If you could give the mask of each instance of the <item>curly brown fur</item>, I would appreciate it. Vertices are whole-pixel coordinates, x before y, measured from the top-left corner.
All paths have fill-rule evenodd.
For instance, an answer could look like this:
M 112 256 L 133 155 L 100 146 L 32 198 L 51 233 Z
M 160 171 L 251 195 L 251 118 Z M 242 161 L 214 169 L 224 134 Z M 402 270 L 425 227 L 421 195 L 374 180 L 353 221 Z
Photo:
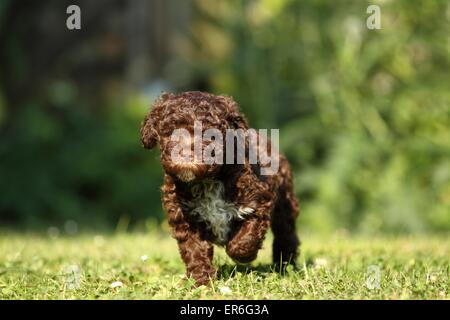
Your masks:
M 261 163 L 250 165 L 246 160 L 244 164 L 207 164 L 193 161 L 189 163 L 174 163 L 170 156 L 175 143 L 171 141 L 171 135 L 175 129 L 185 128 L 193 135 L 194 121 L 201 121 L 204 130 L 211 128 L 219 129 L 225 138 L 227 129 L 242 129 L 245 133 L 249 128 L 246 120 L 231 97 L 214 95 L 201 92 L 187 92 L 176 95 L 164 93 L 155 103 L 152 109 L 145 118 L 141 128 L 141 139 L 144 147 L 150 149 L 160 143 L 161 161 L 165 174 L 162 189 L 162 200 L 172 231 L 173 237 L 177 240 L 181 256 L 186 266 L 187 275 L 195 279 L 198 285 L 208 284 L 210 280 L 215 278 L 215 270 L 213 266 L 213 244 L 224 245 L 227 253 L 232 259 L 240 263 L 248 263 L 255 259 L 270 225 L 274 234 L 273 251 L 273 261 L 278 264 L 295 263 L 299 242 L 295 228 L 295 221 L 298 215 L 298 205 L 293 192 L 293 182 L 288 162 L 284 156 L 279 156 L 280 165 L 278 173 L 274 175 L 260 175 Z M 211 206 L 230 208 L 227 204 L 232 204 L 236 215 L 229 214 L 230 219 L 225 240 L 220 238 L 205 218 L 192 207 L 199 204 L 194 191 L 203 185 L 212 186 L 208 181 L 220 182 L 223 187 L 204 191 L 223 195 L 223 200 L 211 200 Z M 207 142 L 203 142 L 202 148 L 207 147 Z M 212 219 L 221 220 L 217 215 Z M 193 148 L 193 140 L 188 142 Z M 224 155 L 227 148 L 223 147 Z

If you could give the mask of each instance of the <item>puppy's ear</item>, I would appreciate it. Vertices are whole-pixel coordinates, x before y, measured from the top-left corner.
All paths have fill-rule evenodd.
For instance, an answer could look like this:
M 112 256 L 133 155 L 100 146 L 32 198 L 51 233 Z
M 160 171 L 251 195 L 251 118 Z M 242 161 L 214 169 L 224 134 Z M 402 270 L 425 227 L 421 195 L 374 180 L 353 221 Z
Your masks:
M 147 116 L 145 118 L 142 124 L 140 131 L 141 137 L 141 141 L 145 149 L 151 149 L 156 146 L 157 143 L 159 139 L 159 136 L 156 130 L 156 125 L 155 120 L 152 116 L 152 112 L 149 112 Z
M 248 124 L 243 114 L 240 113 L 239 108 L 236 102 L 231 97 L 227 96 L 219 96 L 219 97 L 225 105 L 227 113 L 226 118 L 230 125 L 234 127 L 235 129 L 239 129 L 248 130 Z
M 163 93 L 156 101 L 153 106 L 152 110 L 147 114 L 142 124 L 140 131 L 141 137 L 141 141 L 145 149 L 151 149 L 155 147 L 159 140 L 158 124 L 162 115 L 162 112 L 165 106 L 166 101 L 170 98 L 171 94 Z

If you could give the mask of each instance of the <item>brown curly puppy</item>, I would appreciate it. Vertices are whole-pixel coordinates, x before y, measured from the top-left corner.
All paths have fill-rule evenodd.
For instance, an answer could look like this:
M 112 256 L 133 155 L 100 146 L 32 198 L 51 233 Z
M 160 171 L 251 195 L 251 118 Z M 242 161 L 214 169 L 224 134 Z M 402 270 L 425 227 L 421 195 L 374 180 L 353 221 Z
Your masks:
M 164 179 L 162 202 L 167 213 L 173 236 L 177 240 L 181 256 L 187 268 L 187 275 L 194 278 L 198 285 L 206 284 L 215 277 L 215 270 L 213 266 L 213 243 L 225 246 L 227 254 L 236 262 L 247 263 L 255 259 L 270 225 L 274 234 L 273 251 L 273 263 L 284 265 L 295 262 L 299 241 L 296 234 L 295 221 L 298 215 L 298 205 L 293 192 L 293 182 L 288 162 L 284 156 L 279 155 L 279 168 L 276 174 L 270 175 L 261 174 L 262 163 L 251 164 L 248 160 L 248 152 L 245 153 L 246 161 L 237 161 L 232 164 L 208 163 L 193 160 L 189 162 L 174 162 L 171 156 L 176 144 L 171 137 L 175 129 L 186 129 L 190 134 L 194 134 L 194 121 L 201 122 L 203 132 L 210 128 L 219 129 L 225 138 L 227 129 L 241 129 L 245 134 L 249 128 L 246 120 L 231 97 L 214 95 L 201 92 L 187 92 L 176 95 L 164 93 L 155 103 L 152 109 L 145 118 L 141 128 L 141 139 L 144 147 L 151 150 L 159 141 L 161 154 L 161 162 L 165 172 Z M 194 138 L 182 142 L 189 145 L 189 150 L 193 149 Z M 208 146 L 208 142 L 201 141 L 201 147 L 204 151 Z M 227 151 L 224 145 L 220 144 L 224 157 Z M 268 149 L 271 154 L 276 151 L 270 149 L 270 143 Z M 244 142 L 249 145 L 248 139 Z

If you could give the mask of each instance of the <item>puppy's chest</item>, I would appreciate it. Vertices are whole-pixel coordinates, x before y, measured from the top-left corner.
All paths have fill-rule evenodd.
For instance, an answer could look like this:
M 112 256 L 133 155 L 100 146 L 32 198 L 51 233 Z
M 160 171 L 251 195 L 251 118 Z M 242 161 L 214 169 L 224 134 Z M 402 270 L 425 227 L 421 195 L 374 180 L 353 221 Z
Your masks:
M 233 220 L 243 220 L 246 213 L 242 212 L 232 203 L 225 200 L 224 187 L 223 182 L 216 180 L 206 180 L 199 183 L 192 185 L 190 189 L 193 198 L 185 203 L 185 204 L 191 214 L 201 221 L 205 222 L 207 227 L 215 237 L 215 242 L 220 245 L 223 245 L 227 242 Z

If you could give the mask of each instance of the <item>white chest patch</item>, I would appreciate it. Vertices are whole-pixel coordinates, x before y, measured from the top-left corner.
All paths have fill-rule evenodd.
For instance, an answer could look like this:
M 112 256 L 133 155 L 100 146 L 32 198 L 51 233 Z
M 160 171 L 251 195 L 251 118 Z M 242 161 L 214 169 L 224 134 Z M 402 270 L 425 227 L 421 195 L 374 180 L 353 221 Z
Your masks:
M 192 186 L 191 191 L 194 198 L 185 205 L 191 210 L 191 214 L 197 216 L 202 221 L 206 222 L 207 226 L 216 237 L 216 243 L 222 245 L 226 243 L 230 230 L 231 221 L 235 219 L 244 219 L 244 216 L 252 212 L 248 210 L 239 210 L 235 205 L 224 200 L 224 186 L 222 182 L 215 180 L 206 180 Z

